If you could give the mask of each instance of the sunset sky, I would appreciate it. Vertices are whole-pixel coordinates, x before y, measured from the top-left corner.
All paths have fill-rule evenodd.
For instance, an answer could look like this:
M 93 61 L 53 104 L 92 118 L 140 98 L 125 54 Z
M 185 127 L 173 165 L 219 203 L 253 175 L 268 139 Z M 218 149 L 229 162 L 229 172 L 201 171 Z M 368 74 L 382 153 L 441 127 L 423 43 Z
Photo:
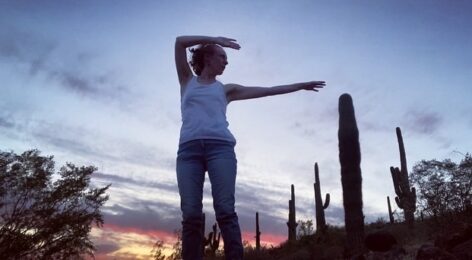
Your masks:
M 210 0 L 203 1 L 0 1 L 0 149 L 19 153 L 36 147 L 45 155 L 54 155 L 58 167 L 66 162 L 99 167 L 92 181 L 97 187 L 112 183 L 109 200 L 103 210 L 105 226 L 92 231 L 99 259 L 134 259 L 148 257 L 154 240 L 160 239 L 171 245 L 181 221 L 175 171 L 175 162 L 180 124 L 179 86 L 174 64 L 174 41 L 178 35 L 209 35 L 235 38 L 241 46 L 240 50 L 227 50 L 229 65 L 219 79 L 224 83 L 266 86 L 313 80 L 324 80 L 328 85 L 318 93 L 304 91 L 280 96 L 231 103 L 227 109 L 230 129 L 237 139 L 238 174 L 236 192 L 236 206 L 245 240 L 252 241 L 255 235 L 255 212 L 259 211 L 263 244 L 277 244 L 287 239 L 288 202 L 291 184 L 295 184 L 297 220 L 314 219 L 313 164 L 319 163 L 322 195 L 331 193 L 331 203 L 326 213 L 327 223 L 340 226 L 344 222 L 338 151 L 338 97 L 344 93 L 350 93 L 354 102 L 361 143 L 364 211 L 367 223 L 381 217 L 388 219 L 386 197 L 395 195 L 388 167 L 400 165 L 395 127 L 402 127 L 409 168 L 422 159 L 460 159 L 463 153 L 472 151 L 472 0 L 370 1 L 249 1 Z M 207 233 L 215 221 L 208 178 L 205 184 L 204 205 Z

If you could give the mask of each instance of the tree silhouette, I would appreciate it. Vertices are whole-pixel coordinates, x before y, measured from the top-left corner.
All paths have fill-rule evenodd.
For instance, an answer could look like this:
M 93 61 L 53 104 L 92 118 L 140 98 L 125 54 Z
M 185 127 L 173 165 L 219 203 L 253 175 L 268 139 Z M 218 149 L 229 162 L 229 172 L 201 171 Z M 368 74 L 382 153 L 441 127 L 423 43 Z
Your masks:
M 470 154 L 466 154 L 463 160 L 458 164 L 448 159 L 442 161 L 434 160 L 423 160 L 415 165 L 411 174 L 413 184 L 419 188 L 419 205 L 423 213 L 435 218 L 458 212 L 464 212 L 471 209 L 472 205 L 472 158 Z
M 181 229 L 176 229 L 178 230 L 174 230 L 174 235 L 176 236 L 176 240 L 172 246 L 172 254 L 168 256 L 165 256 L 164 252 L 166 247 L 163 241 L 159 239 L 155 242 L 151 251 L 151 259 L 156 260 L 181 260 L 182 258 L 182 233 Z
M 166 257 L 163 251 L 164 251 L 164 242 L 161 240 L 157 240 L 154 244 L 151 253 L 151 259 L 156 260 L 166 260 Z
M 110 185 L 100 188 L 91 187 L 90 178 L 96 168 L 92 166 L 83 167 L 77 167 L 71 163 L 64 165 L 56 175 L 54 165 L 53 156 L 41 156 L 39 150 L 30 150 L 18 155 L 12 152 L 6 152 L 0 151 L 0 254 L 3 259 L 59 259 L 82 258 L 86 255 L 93 256 L 94 246 L 89 236 L 93 224 L 100 226 L 104 224 L 100 208 L 109 198 L 105 193 Z

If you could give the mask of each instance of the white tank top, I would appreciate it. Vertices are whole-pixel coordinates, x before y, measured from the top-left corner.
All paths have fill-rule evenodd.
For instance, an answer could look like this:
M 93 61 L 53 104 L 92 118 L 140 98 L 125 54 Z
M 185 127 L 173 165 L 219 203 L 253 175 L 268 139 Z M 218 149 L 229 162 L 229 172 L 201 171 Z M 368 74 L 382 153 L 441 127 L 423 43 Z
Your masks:
M 236 141 L 234 137 L 228 129 L 229 125 L 226 118 L 226 108 L 228 103 L 226 97 L 224 87 L 222 83 L 218 81 L 208 85 L 197 82 L 197 77 L 193 76 L 188 82 L 181 99 L 181 108 L 182 124 L 179 143 L 181 144 L 192 140 L 201 139 L 214 139 L 223 140 L 236 143 Z

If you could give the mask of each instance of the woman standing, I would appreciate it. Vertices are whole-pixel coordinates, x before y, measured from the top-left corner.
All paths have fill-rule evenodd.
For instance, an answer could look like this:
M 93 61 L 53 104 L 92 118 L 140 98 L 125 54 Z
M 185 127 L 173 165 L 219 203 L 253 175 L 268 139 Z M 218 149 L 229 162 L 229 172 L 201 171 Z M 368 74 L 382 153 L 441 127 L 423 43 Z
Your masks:
M 248 87 L 235 84 L 223 84 L 216 79 L 216 75 L 221 75 L 228 63 L 226 53 L 222 47 L 241 49 L 234 39 L 222 37 L 194 36 L 181 36 L 176 38 L 175 47 L 175 59 L 178 77 L 180 85 L 182 122 L 176 168 L 182 214 L 182 256 L 184 260 L 202 259 L 202 207 L 203 187 L 205 172 L 209 174 L 216 218 L 222 234 L 226 259 L 237 260 L 243 258 L 243 249 L 241 237 L 241 233 L 235 208 L 235 186 L 237 162 L 234 150 L 236 140 L 229 130 L 226 118 L 226 107 L 232 101 L 256 98 L 293 92 L 300 90 L 308 90 L 317 91 L 326 84 L 322 81 L 316 81 L 269 87 Z M 195 45 L 199 45 L 191 50 L 192 58 L 188 63 L 186 49 Z M 189 63 L 196 75 L 192 73 Z

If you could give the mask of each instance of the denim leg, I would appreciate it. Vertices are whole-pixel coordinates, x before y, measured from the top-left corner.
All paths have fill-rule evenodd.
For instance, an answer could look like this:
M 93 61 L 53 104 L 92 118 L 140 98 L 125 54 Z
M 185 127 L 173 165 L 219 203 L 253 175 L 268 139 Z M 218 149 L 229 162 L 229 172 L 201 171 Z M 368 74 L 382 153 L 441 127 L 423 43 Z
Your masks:
M 237 215 L 235 211 L 235 186 L 237 162 L 234 152 L 234 144 L 224 143 L 206 145 L 208 160 L 208 172 L 211 184 L 213 200 L 213 204 L 216 214 L 216 218 L 220 228 L 224 242 L 224 247 L 226 259 L 238 260 L 243 258 L 243 249 L 240 229 Z
M 184 260 L 195 260 L 202 259 L 202 228 L 203 224 L 202 219 L 202 207 L 203 187 L 205 172 L 205 162 L 202 158 L 202 145 L 198 142 L 194 142 L 190 144 L 180 145 L 179 150 L 176 169 L 178 185 L 181 201 L 182 219 L 182 256 Z

